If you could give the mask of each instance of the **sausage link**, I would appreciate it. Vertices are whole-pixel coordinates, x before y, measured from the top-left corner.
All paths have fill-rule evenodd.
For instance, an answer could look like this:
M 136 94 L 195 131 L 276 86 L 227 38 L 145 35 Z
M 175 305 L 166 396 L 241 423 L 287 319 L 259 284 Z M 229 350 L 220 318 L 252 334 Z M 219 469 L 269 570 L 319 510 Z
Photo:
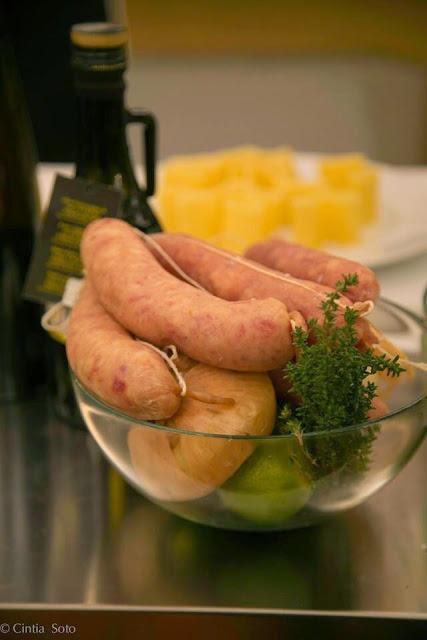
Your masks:
M 107 403 L 139 419 L 159 420 L 171 417 L 180 407 L 179 387 L 163 359 L 151 349 L 137 341 L 106 312 L 97 300 L 93 287 L 86 281 L 71 314 L 66 344 L 67 355 L 71 367 L 78 379 L 91 391 Z
M 267 298 L 271 297 L 283 302 L 289 311 L 297 311 L 307 320 L 311 318 L 323 319 L 321 304 L 327 294 L 332 292 L 333 288 L 309 281 L 286 276 L 269 268 L 263 267 L 252 261 L 217 248 L 193 237 L 180 234 L 163 233 L 152 236 L 160 246 L 178 265 L 183 271 L 213 294 L 230 301 Z M 352 304 L 348 298 L 341 296 L 340 303 L 342 309 Z
M 181 351 L 197 361 L 231 370 L 261 372 L 280 366 L 293 357 L 290 322 L 286 306 L 275 298 L 229 302 L 193 287 L 167 272 L 157 261 L 131 226 L 119 220 L 105 218 L 89 224 L 83 235 L 81 249 L 83 264 L 102 304 L 115 319 L 132 333 L 160 347 L 173 343 Z
M 370 300 L 375 301 L 379 295 L 379 284 L 373 271 L 357 262 L 341 258 L 322 251 L 295 244 L 276 238 L 272 238 L 263 242 L 254 245 L 247 250 L 245 256 L 268 267 L 290 275 L 333 287 L 345 275 L 356 273 L 359 279 L 358 284 L 348 289 L 347 296 L 353 302 Z

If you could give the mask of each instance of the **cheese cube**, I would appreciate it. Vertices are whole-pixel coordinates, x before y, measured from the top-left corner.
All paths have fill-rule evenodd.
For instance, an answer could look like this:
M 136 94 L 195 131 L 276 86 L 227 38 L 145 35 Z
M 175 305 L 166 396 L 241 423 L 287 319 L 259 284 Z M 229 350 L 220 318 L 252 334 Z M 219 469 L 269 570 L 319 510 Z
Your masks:
M 165 227 L 166 231 L 188 233 L 203 239 L 207 239 L 219 233 L 221 226 L 221 209 L 219 203 L 219 194 L 217 189 L 177 188 L 170 188 L 163 187 L 160 197 L 160 217 Z
M 315 248 L 321 246 L 322 242 L 319 233 L 319 228 L 316 201 L 313 197 L 301 195 L 294 198 L 290 206 L 290 210 L 292 218 L 292 233 L 294 241 L 302 245 Z
M 361 208 L 360 213 L 361 221 L 365 223 L 369 223 L 377 217 L 378 211 L 378 173 L 373 166 L 361 154 L 347 154 L 349 155 L 335 156 L 328 158 L 324 158 L 320 164 L 320 172 L 325 181 L 330 185 L 338 188 L 353 189 L 360 195 Z
M 260 186 L 269 188 L 278 186 L 285 181 L 294 180 L 296 177 L 296 170 L 294 158 L 292 153 L 287 147 L 278 147 L 271 150 L 265 151 L 259 161 L 256 180 Z
M 220 158 L 200 154 L 186 157 L 177 157 L 169 161 L 164 168 L 163 181 L 167 186 L 205 188 L 217 186 L 224 177 L 224 168 Z
M 360 214 L 362 222 L 367 223 L 374 221 L 378 215 L 379 205 L 379 189 L 377 172 L 371 169 L 355 172 L 349 176 L 345 186 L 349 189 L 351 189 L 358 193 L 360 197 Z
M 351 190 L 324 188 L 313 192 L 295 196 L 292 201 L 291 208 L 294 238 L 296 242 L 313 247 L 319 247 L 328 242 L 334 242 L 342 244 L 350 244 L 358 241 L 360 236 L 360 195 Z
M 262 157 L 261 150 L 253 146 L 245 146 L 226 151 L 220 154 L 219 155 L 224 168 L 224 178 L 227 180 L 239 178 L 243 178 L 254 181 L 257 173 L 258 167 Z
M 173 212 L 174 208 L 174 197 L 177 189 L 175 188 L 163 183 L 159 189 L 158 198 L 158 204 L 157 213 L 162 227 L 167 231 L 172 231 L 175 229 Z
M 287 182 L 284 186 L 284 203 L 285 207 L 284 218 L 286 220 L 285 224 L 293 225 L 295 223 L 294 218 L 294 202 L 301 197 L 307 196 L 309 199 L 313 200 L 325 187 L 321 181 L 315 181 L 296 180 Z
M 239 247 L 244 248 L 250 244 L 254 243 L 268 235 L 274 222 L 270 217 L 277 214 L 273 205 L 269 210 L 269 197 L 260 189 L 255 188 L 245 181 L 234 181 L 222 190 L 222 231 L 226 237 L 235 239 L 240 238 Z
M 323 176 L 330 182 L 335 184 L 335 186 L 342 186 L 341 182 L 347 178 L 351 173 L 367 168 L 368 164 L 365 158 L 362 154 L 339 154 L 331 156 L 323 157 L 320 161 L 320 170 Z

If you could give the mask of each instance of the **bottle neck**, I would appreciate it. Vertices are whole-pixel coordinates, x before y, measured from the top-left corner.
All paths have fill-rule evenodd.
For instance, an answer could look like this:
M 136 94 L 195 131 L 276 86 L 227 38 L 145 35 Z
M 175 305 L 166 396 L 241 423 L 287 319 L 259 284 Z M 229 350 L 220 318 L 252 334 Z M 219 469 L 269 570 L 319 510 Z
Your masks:
M 117 186 L 126 190 L 137 190 L 137 184 L 130 161 L 126 135 L 126 114 L 124 106 L 124 89 L 115 89 L 114 92 L 103 93 L 92 91 L 79 91 L 77 101 L 78 129 L 76 155 L 76 176 L 82 177 Z
M 100 72 L 93 69 L 75 68 L 75 85 L 77 98 L 78 130 L 76 153 L 76 176 L 117 187 L 122 193 L 121 209 L 117 215 L 146 232 L 157 232 L 161 230 L 157 220 L 147 201 L 146 193 L 138 185 L 133 169 L 129 153 L 126 136 L 127 112 L 124 105 L 124 97 L 123 66 L 119 64 L 117 69 Z

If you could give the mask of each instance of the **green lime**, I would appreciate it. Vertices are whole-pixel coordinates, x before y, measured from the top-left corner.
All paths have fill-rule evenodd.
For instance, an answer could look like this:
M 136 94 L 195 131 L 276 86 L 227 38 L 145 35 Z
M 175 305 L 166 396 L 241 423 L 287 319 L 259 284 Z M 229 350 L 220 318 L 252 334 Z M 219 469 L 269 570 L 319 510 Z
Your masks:
M 283 523 L 296 513 L 305 505 L 311 492 L 309 480 L 302 471 L 298 461 L 300 455 L 299 446 L 294 440 L 288 441 L 276 441 L 270 444 L 259 445 L 252 455 L 240 468 L 218 491 L 225 506 L 234 512 L 255 523 L 269 525 L 279 525 Z

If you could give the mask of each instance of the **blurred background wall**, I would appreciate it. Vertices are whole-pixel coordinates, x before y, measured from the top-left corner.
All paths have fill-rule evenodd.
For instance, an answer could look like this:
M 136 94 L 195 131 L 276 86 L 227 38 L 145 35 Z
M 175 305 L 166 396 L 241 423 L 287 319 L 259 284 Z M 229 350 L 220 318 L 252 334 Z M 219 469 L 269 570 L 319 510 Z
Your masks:
M 297 0 L 202 0 L 186 2 L 182 0 L 127 0 L 126 5 L 110 2 L 110 10 L 126 10 L 132 44 L 132 60 L 129 75 L 129 101 L 131 105 L 145 105 L 158 115 L 161 126 L 160 152 L 163 157 L 171 154 L 206 150 L 238 144 L 252 143 L 269 146 L 288 144 L 300 150 L 333 151 L 361 150 L 377 160 L 395 163 L 426 163 L 427 141 L 427 3 L 419 0 L 307 0 L 303 3 Z
M 243 0 L 46 0 L 36 4 L 18 0 L 10 4 L 10 23 L 42 161 L 70 161 L 73 157 L 74 124 L 73 99 L 69 61 L 69 27 L 75 22 L 107 19 L 128 22 L 131 37 L 128 104 L 147 108 L 156 112 L 160 125 L 160 155 L 209 150 L 239 144 L 290 145 L 299 150 L 330 151 L 361 150 L 377 160 L 395 163 L 427 163 L 427 0 Z M 134 155 L 139 158 L 137 130 L 130 133 Z
M 252 143 L 264 146 L 290 145 L 299 150 L 336 152 L 354 150 L 362 151 L 377 160 L 395 163 L 421 163 L 425 161 L 425 146 L 427 103 L 426 81 L 424 69 L 407 62 L 370 58 L 362 59 L 308 56 L 286 60 L 233 57 L 216 59 L 199 57 L 195 59 L 187 58 L 144 56 L 135 54 L 129 75 L 129 104 L 143 105 L 156 113 L 160 123 L 160 155 L 164 157 L 170 154 L 209 150 L 232 145 Z

